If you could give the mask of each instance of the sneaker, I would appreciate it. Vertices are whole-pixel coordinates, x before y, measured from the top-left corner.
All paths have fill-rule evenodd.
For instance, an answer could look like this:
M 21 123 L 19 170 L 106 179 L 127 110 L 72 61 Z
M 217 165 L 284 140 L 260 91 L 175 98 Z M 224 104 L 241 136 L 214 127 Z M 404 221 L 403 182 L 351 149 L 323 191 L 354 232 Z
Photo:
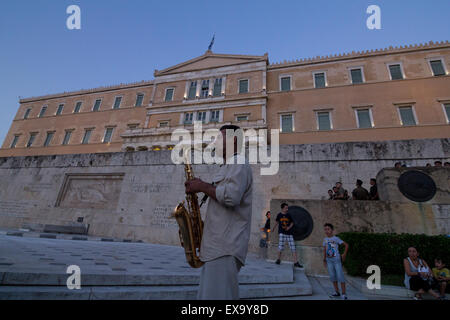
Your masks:
M 294 265 L 294 267 L 301 268 L 303 268 L 303 265 L 299 264 L 299 262 L 296 262 Z
M 349 298 L 344 294 L 343 293 L 341 297 L 343 300 L 347 300 Z
M 275 263 L 278 264 L 282 263 L 281 262 L 280 258 L 279 260 L 278 258 Z
M 329 297 L 332 298 L 337 298 L 341 296 L 339 292 L 336 292 L 332 294 L 329 294 Z
M 423 300 L 422 296 L 418 294 L 415 294 L 413 298 L 415 300 Z

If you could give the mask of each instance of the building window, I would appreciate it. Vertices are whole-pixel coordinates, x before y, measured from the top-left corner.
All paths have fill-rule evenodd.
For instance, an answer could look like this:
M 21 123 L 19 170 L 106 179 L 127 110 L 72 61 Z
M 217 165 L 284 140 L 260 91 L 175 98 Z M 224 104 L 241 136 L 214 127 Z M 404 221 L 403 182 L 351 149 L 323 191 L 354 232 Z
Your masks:
M 60 104 L 57 109 L 56 115 L 61 115 L 64 108 L 64 104 Z
M 144 97 L 144 94 L 137 94 L 136 98 L 136 102 L 135 106 L 138 107 L 142 106 Z
M 285 115 L 280 115 L 280 125 L 281 131 L 282 133 L 293 132 L 293 115 L 291 114 L 283 114 Z
M 120 97 L 115 97 L 114 106 L 113 104 L 113 109 L 119 109 L 121 104 L 122 98 L 123 97 L 118 96 Z
M 53 140 L 54 133 L 55 132 L 48 132 L 44 143 L 44 147 L 48 147 L 50 145 L 52 138 Z
M 184 124 L 192 124 L 193 118 L 193 113 L 185 113 Z
M 79 113 L 81 109 L 82 103 L 83 102 L 77 102 L 74 109 L 74 113 Z
M 359 110 L 354 110 L 356 111 L 356 115 L 358 128 L 372 128 L 373 126 L 371 114 L 370 109 L 357 109 Z
M 94 112 L 99 111 L 101 104 L 102 99 L 101 101 L 101 99 L 97 99 L 94 104 L 93 109 Z
M 202 81 L 201 92 L 201 98 L 207 98 L 209 94 L 209 80 L 204 80 Z
M 350 69 L 352 84 L 359 84 L 364 82 L 363 77 L 362 69 L 360 68 Z
M 402 69 L 400 64 L 391 64 L 393 65 L 389 65 L 389 69 L 391 78 L 391 80 L 400 80 L 404 78 L 403 75 Z
M 446 103 L 443 105 L 445 114 L 447 119 L 447 123 L 450 123 L 450 103 Z
M 71 137 L 72 132 L 71 130 L 67 130 L 66 129 L 64 138 L 62 144 L 63 145 L 68 145 Z
M 82 144 L 88 144 L 89 142 L 90 137 L 93 130 L 94 129 L 86 129 L 85 132 L 82 142 Z
M 190 84 L 188 94 L 188 99 L 195 99 L 196 95 L 197 87 L 197 81 L 191 81 Z
M 218 78 L 214 80 L 213 95 L 214 97 L 221 96 L 222 90 L 222 78 Z
M 244 121 L 248 121 L 248 115 L 239 115 L 241 116 L 236 116 L 236 121 L 239 122 Z
M 317 112 L 317 118 L 318 126 L 318 130 L 331 130 L 331 123 L 330 112 Z
M 318 73 L 314 73 L 314 84 L 315 88 L 325 88 L 326 86 L 326 77 L 325 72 L 316 72 Z
M 164 128 L 169 126 L 169 122 L 167 121 L 161 121 L 160 123 L 159 121 L 159 126 L 160 128 Z
M 173 100 L 174 88 L 167 88 L 165 94 L 165 102 L 168 102 Z
M 398 109 L 400 117 L 401 123 L 404 126 L 412 126 L 416 125 L 416 120 L 414 115 L 413 110 L 411 106 L 407 106 L 403 107 L 399 107 Z
M 242 79 L 244 80 L 239 80 L 239 93 L 248 93 L 249 91 L 249 80 L 247 79 Z
M 220 110 L 213 110 L 212 112 L 211 110 L 210 117 L 210 122 L 219 122 L 220 112 Z
M 430 63 L 432 71 L 434 76 L 441 76 L 446 74 L 442 60 L 438 59 L 440 60 L 431 60 Z
M 29 109 L 26 109 L 23 119 L 28 119 L 29 115 L 31 111 L 31 108 L 27 108 Z
M 197 112 L 197 121 L 202 121 L 202 123 L 205 123 L 206 119 L 206 112 L 204 111 L 200 112 Z
M 36 137 L 37 133 L 31 133 L 28 141 L 26 146 L 27 148 L 31 147 Z
M 15 135 L 12 142 L 10 146 L 10 148 L 15 148 L 18 142 L 20 136 L 19 135 Z
M 290 91 L 291 89 L 291 77 L 289 76 L 285 76 L 287 77 L 281 77 L 280 80 L 280 90 L 283 91 Z
M 40 118 L 44 116 L 47 109 L 47 106 L 43 106 L 40 112 L 39 117 Z
M 104 136 L 103 143 L 107 143 L 111 142 L 114 128 L 106 128 Z

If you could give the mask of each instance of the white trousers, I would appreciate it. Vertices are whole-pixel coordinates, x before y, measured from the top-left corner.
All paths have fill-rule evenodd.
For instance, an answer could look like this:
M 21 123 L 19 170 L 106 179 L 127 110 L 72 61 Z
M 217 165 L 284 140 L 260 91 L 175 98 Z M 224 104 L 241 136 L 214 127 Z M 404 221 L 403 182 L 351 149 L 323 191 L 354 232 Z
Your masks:
M 224 256 L 211 261 L 205 262 L 202 268 L 200 278 L 200 283 L 197 296 L 198 300 L 239 300 L 239 287 L 238 274 L 242 265 L 240 261 L 233 256 L 227 255 L 229 256 Z

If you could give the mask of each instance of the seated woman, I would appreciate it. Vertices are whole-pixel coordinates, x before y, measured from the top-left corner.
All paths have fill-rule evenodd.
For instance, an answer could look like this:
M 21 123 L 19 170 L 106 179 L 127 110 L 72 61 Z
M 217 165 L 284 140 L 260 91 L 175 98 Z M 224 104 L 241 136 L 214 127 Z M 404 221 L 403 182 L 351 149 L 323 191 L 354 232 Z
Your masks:
M 408 250 L 408 257 L 404 259 L 405 279 L 404 283 L 407 288 L 411 290 L 416 291 L 414 299 L 418 300 L 422 300 L 422 294 L 427 292 L 431 295 L 437 299 L 440 299 L 440 295 L 433 291 L 431 287 L 432 285 L 431 280 L 434 279 L 430 269 L 425 261 L 419 258 L 419 254 L 416 248 L 410 247 Z

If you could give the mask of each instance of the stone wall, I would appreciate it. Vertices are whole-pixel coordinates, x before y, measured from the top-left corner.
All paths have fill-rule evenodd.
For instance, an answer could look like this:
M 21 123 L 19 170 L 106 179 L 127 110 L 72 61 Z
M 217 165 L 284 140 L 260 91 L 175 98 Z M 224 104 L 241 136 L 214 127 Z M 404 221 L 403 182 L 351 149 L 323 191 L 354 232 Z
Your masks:
M 184 166 L 171 164 L 170 151 L 144 151 L 140 152 L 0 158 L 0 227 L 19 228 L 26 224 L 52 224 L 67 225 L 76 222 L 79 216 L 90 225 L 89 235 L 122 238 L 174 245 L 179 244 L 177 223 L 168 217 L 174 208 L 184 197 Z M 301 145 L 285 145 L 280 147 L 280 165 L 278 175 L 261 177 L 259 165 L 253 165 L 254 184 L 252 230 L 250 249 L 257 253 L 265 212 L 271 208 L 271 199 L 321 200 L 327 198 L 327 190 L 337 181 L 341 181 L 350 192 L 353 188 L 354 182 L 359 177 L 368 188 L 369 179 L 376 176 L 382 168 L 392 167 L 395 161 L 404 161 L 410 166 L 422 166 L 435 160 L 450 161 L 450 139 L 419 140 Z M 194 174 L 206 181 L 210 181 L 214 166 L 194 165 Z M 441 206 L 434 209 L 447 220 L 448 206 Z M 373 226 L 382 225 L 377 216 L 372 221 Z M 272 210 L 277 213 L 276 206 Z
M 305 266 L 307 272 L 313 274 L 327 273 L 322 263 L 323 257 L 323 250 L 322 243 L 324 236 L 323 225 L 328 222 L 334 225 L 336 233 L 352 231 L 359 232 L 382 233 L 405 233 L 435 235 L 444 234 L 450 234 L 450 198 L 445 205 L 441 205 L 426 203 L 378 201 L 351 201 L 280 199 L 271 200 L 271 212 L 278 212 L 282 202 L 286 202 L 291 206 L 298 206 L 308 210 L 313 220 L 313 231 L 305 240 L 296 242 L 301 263 Z M 268 254 L 268 258 L 277 259 L 278 232 L 274 232 L 270 237 L 271 243 Z M 289 250 L 286 246 L 282 258 L 286 260 L 293 260 Z M 450 171 L 443 168 L 439 171 Z M 272 226 L 276 223 L 272 220 Z

